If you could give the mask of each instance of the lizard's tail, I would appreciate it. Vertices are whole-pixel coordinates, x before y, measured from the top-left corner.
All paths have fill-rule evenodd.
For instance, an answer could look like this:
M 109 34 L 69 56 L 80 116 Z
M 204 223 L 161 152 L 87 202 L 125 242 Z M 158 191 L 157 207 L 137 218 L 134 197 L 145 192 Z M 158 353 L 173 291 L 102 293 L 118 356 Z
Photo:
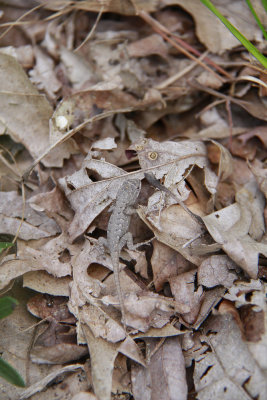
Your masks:
M 123 293 L 121 287 L 120 279 L 119 262 L 119 255 L 117 254 L 112 254 L 111 256 L 113 267 L 114 278 L 117 294 L 119 299 L 119 303 L 121 310 L 122 318 L 122 322 L 126 333 L 126 321 L 125 317 L 126 315 L 124 303 L 123 298 Z

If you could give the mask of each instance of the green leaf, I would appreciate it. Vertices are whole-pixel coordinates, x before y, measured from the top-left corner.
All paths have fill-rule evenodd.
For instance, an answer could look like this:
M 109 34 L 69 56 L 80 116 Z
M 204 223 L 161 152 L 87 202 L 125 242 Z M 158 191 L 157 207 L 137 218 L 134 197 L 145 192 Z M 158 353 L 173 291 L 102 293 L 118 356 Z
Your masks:
M 13 243 L 5 242 L 0 242 L 0 253 L 5 249 L 14 245 Z
M 19 302 L 15 299 L 14 299 L 11 297 L 5 296 L 7 297 L 0 298 L 0 319 L 6 317 L 12 313 L 15 307 L 18 303 Z
M 24 381 L 20 374 L 9 364 L 1 358 L 0 359 L 0 376 L 6 380 L 7 381 L 15 385 L 20 387 L 24 387 L 26 386 Z
M 250 41 L 246 39 L 246 37 L 227 20 L 220 12 L 211 2 L 210 0 L 201 0 L 201 2 L 213 12 L 230 31 L 243 45 L 266 69 L 267 67 L 267 59 Z

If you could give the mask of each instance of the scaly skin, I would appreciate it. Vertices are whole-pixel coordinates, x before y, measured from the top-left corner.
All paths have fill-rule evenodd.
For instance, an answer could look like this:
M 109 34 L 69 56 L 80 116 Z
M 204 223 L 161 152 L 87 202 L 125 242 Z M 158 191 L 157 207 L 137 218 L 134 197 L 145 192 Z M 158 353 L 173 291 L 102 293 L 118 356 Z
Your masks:
M 131 216 L 135 211 L 134 207 L 141 189 L 141 180 L 133 179 L 124 182 L 118 191 L 115 204 L 108 224 L 106 245 L 108 248 L 110 253 L 113 266 L 114 278 L 122 315 L 122 322 L 126 331 L 125 318 L 125 309 L 123 301 L 123 296 L 120 283 L 119 272 L 119 258 L 121 250 L 126 244 L 129 249 L 133 248 L 132 234 L 128 232 Z

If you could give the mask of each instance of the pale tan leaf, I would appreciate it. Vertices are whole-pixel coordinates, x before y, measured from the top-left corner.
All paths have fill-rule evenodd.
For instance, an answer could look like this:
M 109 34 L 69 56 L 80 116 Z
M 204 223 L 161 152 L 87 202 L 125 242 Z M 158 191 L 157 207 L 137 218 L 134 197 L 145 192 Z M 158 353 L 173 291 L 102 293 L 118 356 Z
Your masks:
M 232 260 L 249 274 L 253 278 L 257 278 L 258 264 L 258 254 L 261 253 L 267 256 L 267 246 L 263 243 L 256 242 L 248 234 L 252 221 L 252 215 L 249 209 L 237 203 L 231 205 L 202 218 L 206 226 L 214 240 L 221 245 L 224 250 Z
M 17 192 L 13 191 L 11 192 L 0 192 L 0 230 L 5 233 L 15 235 L 18 233 L 18 237 L 24 240 L 30 240 L 33 238 L 38 239 L 52 236 L 60 232 L 60 230 L 56 222 L 50 218 L 43 212 L 39 212 L 32 209 L 30 205 L 30 199 L 26 201 L 24 213 L 24 219 L 22 223 L 21 219 L 23 215 L 23 199 Z
M 108 313 L 109 310 L 104 311 L 103 309 L 92 304 L 88 304 L 83 306 L 79 312 L 78 317 L 80 323 L 89 327 L 91 331 L 95 338 L 99 338 L 107 341 L 111 343 L 117 343 L 125 338 L 125 332 L 122 326 L 115 320 L 115 316 L 111 314 L 113 312 Z
M 17 60 L 23 67 L 24 68 L 32 68 L 34 64 L 34 53 L 32 45 L 24 45 L 26 46 L 12 47 L 14 46 L 1 47 L 0 52 L 8 55 L 11 56 Z
M 101 114 L 108 116 L 113 114 L 108 112 L 114 111 L 115 114 L 117 110 L 125 109 L 125 103 L 128 108 L 134 108 L 140 106 L 137 100 L 131 95 L 119 90 L 115 90 L 96 88 L 90 90 L 86 90 L 78 92 L 70 96 L 64 98 L 59 104 L 54 112 L 50 122 L 50 143 L 54 143 L 61 139 L 64 140 L 64 136 L 72 127 L 73 129 L 82 124 L 91 121 L 95 119 L 100 119 Z
M 96 74 L 94 69 L 86 59 L 80 55 L 74 52 L 69 50 L 62 45 L 59 53 L 61 61 L 65 67 L 67 76 L 69 80 L 72 84 L 75 89 L 80 89 L 86 81 L 87 82 L 96 83 Z
M 123 354 L 127 357 L 132 359 L 133 361 L 137 362 L 145 367 L 146 365 L 145 359 L 144 358 L 140 349 L 133 339 L 129 336 L 126 337 L 126 338 L 121 344 L 119 348 L 119 352 Z
M 228 314 L 218 317 L 212 318 L 205 328 L 206 333 L 212 331 L 213 333 L 208 335 L 207 339 L 207 343 L 211 346 L 212 352 L 207 352 L 205 357 L 198 361 L 195 366 L 194 380 L 199 399 L 205 399 L 216 394 L 217 397 L 219 394 L 221 399 L 250 399 L 256 396 L 260 399 L 264 400 L 266 393 L 266 381 L 262 372 L 253 358 L 247 347 L 246 343 L 242 339 L 241 333 L 233 318 Z
M 98 263 L 99 251 L 95 248 L 93 248 L 89 241 L 85 241 L 82 247 L 80 252 L 74 257 L 72 261 L 73 269 L 73 276 L 72 291 L 75 285 L 77 292 L 83 293 L 86 299 L 86 296 L 91 294 L 95 297 L 99 297 L 101 290 L 103 286 L 102 282 L 97 279 L 92 278 L 88 273 L 87 270 L 90 265 L 94 263 Z
M 203 260 L 203 256 L 199 256 L 191 249 L 196 245 L 201 241 L 202 227 L 194 220 L 178 205 L 174 205 L 165 209 L 161 212 L 146 214 L 147 209 L 139 206 L 137 211 L 139 216 L 148 226 L 153 232 L 157 240 L 165 244 L 180 253 L 185 259 L 194 264 L 198 265 Z M 192 207 L 189 209 L 197 214 L 201 212 L 198 207 Z M 186 244 L 191 242 L 193 241 L 191 248 L 187 247 Z
M 201 263 L 198 269 L 197 275 L 198 279 L 198 284 L 208 287 L 213 287 L 218 285 L 222 285 L 226 287 L 230 287 L 233 285 L 233 281 L 237 279 L 237 276 L 235 272 L 236 266 L 234 262 L 226 255 L 213 255 L 205 260 Z
M 153 280 L 155 287 L 156 291 L 160 291 L 162 289 L 165 282 L 168 282 L 168 279 L 179 274 L 187 271 L 191 268 L 191 264 L 180 254 L 169 247 L 159 242 L 154 240 L 153 243 L 153 254 L 151 259 L 151 263 L 153 272 Z
M 124 298 L 124 305 L 126 313 L 126 324 L 145 333 L 150 327 L 161 328 L 168 323 L 170 318 L 174 313 L 175 304 L 173 300 L 158 295 L 152 292 L 141 291 L 136 293 L 134 292 L 128 293 Z M 106 296 L 101 299 L 105 304 L 114 306 L 118 304 L 118 301 L 111 296 Z
M 47 293 L 56 296 L 69 296 L 70 292 L 69 285 L 72 279 L 68 276 L 60 278 L 56 278 L 50 274 L 44 271 L 31 271 L 23 275 L 23 286 L 42 293 Z
M 31 361 L 36 364 L 64 364 L 77 360 L 89 354 L 87 346 L 82 345 L 78 345 L 75 343 L 76 337 L 76 331 L 75 327 L 64 324 L 53 324 L 53 321 L 45 331 L 43 331 L 43 326 L 37 328 L 37 330 L 34 343 L 31 349 L 30 356 Z
M 233 170 L 233 166 L 232 157 L 229 151 L 223 146 L 218 142 L 212 140 L 212 144 L 213 143 L 219 148 L 220 152 L 220 156 L 219 167 L 218 176 L 221 182 L 225 180 L 232 174 Z
M 257 306 L 257 310 L 263 310 L 265 307 L 265 299 L 264 286 L 259 280 L 255 280 L 251 279 L 251 280 L 247 282 L 243 281 L 239 282 L 239 281 L 235 282 L 233 286 L 229 288 L 227 292 L 224 296 L 224 298 L 233 302 L 234 302 L 236 307 L 238 308 L 245 305 L 252 305 Z M 249 296 L 246 295 L 249 294 Z
M 144 333 L 140 332 L 134 335 L 133 334 L 133 338 L 141 338 L 145 337 L 150 338 L 148 337 L 154 338 L 169 337 L 179 335 L 183 335 L 184 333 L 184 331 L 182 331 L 173 326 L 171 323 L 168 323 L 168 324 L 161 328 L 151 328 L 146 332 Z
M 178 400 L 187 400 L 187 387 L 185 371 L 185 365 L 179 338 L 177 336 L 172 338 L 167 338 L 160 347 L 156 350 L 157 341 L 150 339 L 150 351 L 153 353 L 146 368 L 136 365 L 132 367 L 132 380 L 133 392 L 135 400 L 155 400 L 159 399 Z
M 37 250 L 32 247 L 18 243 L 18 256 L 16 257 L 13 255 L 6 256 L 3 260 L 0 271 L 0 286 L 3 287 L 7 285 L 10 281 L 16 277 L 20 276 L 27 272 L 32 271 L 44 270 L 56 277 L 63 277 L 71 274 L 72 269 L 71 264 L 71 256 L 61 261 L 62 252 L 66 251 L 73 255 L 80 251 L 80 245 L 70 245 L 67 238 L 63 233 L 61 235 L 49 241 Z
M 97 400 L 96 396 L 94 394 L 86 392 L 82 392 L 75 394 L 72 398 L 71 400 Z
M 102 400 L 110 400 L 111 396 L 112 382 L 112 376 L 114 365 L 115 359 L 118 353 L 119 343 L 112 343 L 105 340 L 99 337 L 95 338 L 88 326 L 83 324 L 82 328 L 87 341 L 88 346 L 90 355 L 92 374 L 92 376 L 94 391 L 97 397 Z
M 229 125 L 225 119 L 221 116 L 215 107 L 202 113 L 200 119 L 204 127 L 198 134 L 201 138 L 206 139 L 213 139 L 217 140 L 225 138 L 228 138 L 230 134 L 230 130 Z M 233 136 L 244 132 L 245 128 L 233 126 L 233 133 L 232 131 Z
M 133 42 L 128 45 L 128 50 L 130 58 L 131 57 L 143 57 L 148 56 L 154 54 L 156 54 L 164 58 L 166 58 L 168 53 L 168 48 L 162 37 L 158 34 L 153 34 L 137 41 Z
M 30 386 L 26 389 L 23 392 L 19 399 L 22 400 L 26 399 L 37 393 L 41 391 L 52 381 L 57 377 L 62 374 L 67 372 L 71 372 L 80 369 L 84 370 L 84 366 L 80 364 L 72 364 L 74 365 L 69 365 L 55 370 L 48 375 L 46 377 Z
M 172 293 L 175 299 L 176 308 L 180 314 L 183 314 L 183 318 L 187 323 L 192 324 L 194 323 L 196 319 L 205 295 L 203 292 L 202 286 L 195 288 L 196 269 L 188 272 L 183 273 L 175 277 L 170 278 L 169 281 Z
M 36 63 L 35 67 L 31 70 L 29 72 L 30 77 L 32 82 L 35 83 L 38 89 L 44 89 L 47 94 L 51 99 L 55 99 L 57 93 L 62 86 L 61 82 L 57 79 L 54 68 L 54 63 L 52 59 L 43 52 L 38 46 L 34 47 L 34 52 Z
M 263 194 L 260 191 L 257 182 L 253 180 L 249 182 L 241 189 L 236 193 L 236 200 L 240 206 L 249 210 L 251 214 L 252 218 L 251 223 L 249 230 L 249 235 L 254 239 L 258 241 L 261 239 L 265 230 L 264 218 L 263 211 L 264 213 L 265 202 Z
M 225 292 L 225 288 L 223 287 L 216 287 L 206 292 L 198 314 L 197 318 L 193 324 L 188 324 L 183 315 L 182 314 L 179 318 L 182 323 L 189 328 L 191 328 L 198 329 L 206 318 L 207 318 L 209 314 L 217 305 L 220 301 L 222 298 Z
M 258 183 L 260 189 L 264 195 L 266 200 L 267 196 L 267 171 L 263 164 L 258 160 L 256 159 L 253 164 L 253 165 L 250 166 L 251 170 L 255 176 L 256 179 Z

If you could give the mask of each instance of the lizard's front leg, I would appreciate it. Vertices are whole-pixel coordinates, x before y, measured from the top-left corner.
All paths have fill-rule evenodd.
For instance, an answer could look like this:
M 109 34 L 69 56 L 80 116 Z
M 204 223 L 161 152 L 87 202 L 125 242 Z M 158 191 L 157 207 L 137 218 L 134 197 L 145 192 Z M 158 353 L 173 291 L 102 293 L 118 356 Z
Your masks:
M 143 242 L 135 244 L 133 242 L 133 238 L 131 233 L 129 232 L 127 232 L 121 239 L 119 245 L 119 250 L 121 251 L 124 246 L 128 246 L 126 247 L 130 250 L 137 250 L 138 247 L 149 244 L 154 238 L 153 236 L 153 238 Z

